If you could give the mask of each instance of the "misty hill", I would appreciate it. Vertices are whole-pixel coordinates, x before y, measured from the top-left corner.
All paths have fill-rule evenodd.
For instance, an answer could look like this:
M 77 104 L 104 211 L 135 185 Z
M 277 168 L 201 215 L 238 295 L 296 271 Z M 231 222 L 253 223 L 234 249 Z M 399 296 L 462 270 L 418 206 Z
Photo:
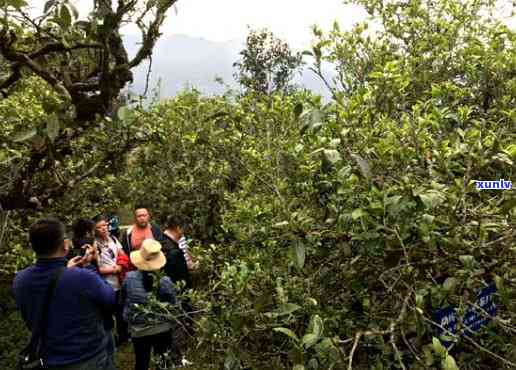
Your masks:
M 234 72 L 233 63 L 239 59 L 239 53 L 243 47 L 243 43 L 239 41 L 215 42 L 184 35 L 175 35 L 173 36 L 164 36 L 159 39 L 153 52 L 152 70 L 149 81 L 150 91 L 161 78 L 160 97 L 163 98 L 173 96 L 186 87 L 194 87 L 207 95 L 222 94 L 227 88 L 214 80 L 218 77 L 223 79 L 223 83 L 233 88 L 238 88 L 233 76 Z M 306 70 L 300 77 L 296 78 L 296 83 L 301 85 L 325 96 L 329 95 L 323 85 L 313 73 Z M 144 90 L 148 68 L 148 63 L 143 63 L 135 71 L 135 80 L 131 90 L 141 94 Z M 134 55 L 138 49 L 140 40 L 137 36 L 129 35 L 123 37 L 130 56 Z

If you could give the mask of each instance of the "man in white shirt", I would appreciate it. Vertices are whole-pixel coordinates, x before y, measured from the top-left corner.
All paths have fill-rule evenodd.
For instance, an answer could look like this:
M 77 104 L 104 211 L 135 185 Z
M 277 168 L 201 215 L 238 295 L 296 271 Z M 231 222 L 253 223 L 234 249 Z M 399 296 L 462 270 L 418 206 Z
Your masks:
M 100 254 L 98 262 L 99 271 L 102 276 L 118 294 L 121 287 L 119 276 L 122 269 L 117 263 L 117 259 L 119 255 L 124 253 L 121 243 L 113 236 L 110 235 L 109 230 L 109 221 L 107 216 L 103 215 L 98 215 L 93 220 L 95 223 L 95 229 L 96 243 L 100 250 Z M 117 331 L 118 336 L 117 340 L 118 344 L 126 342 L 128 339 L 128 334 L 127 323 L 123 320 L 121 307 L 117 307 L 115 314 Z

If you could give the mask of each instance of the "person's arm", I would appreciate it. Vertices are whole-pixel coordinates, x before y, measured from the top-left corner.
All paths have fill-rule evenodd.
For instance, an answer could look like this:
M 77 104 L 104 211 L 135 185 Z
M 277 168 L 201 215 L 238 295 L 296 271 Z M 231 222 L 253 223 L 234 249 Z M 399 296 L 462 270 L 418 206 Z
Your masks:
M 185 257 L 185 259 L 188 254 L 188 244 L 185 236 L 183 235 L 182 234 L 178 241 L 178 245 L 181 250 L 184 253 Z
M 116 302 L 116 296 L 115 292 L 111 286 L 106 282 L 98 275 L 90 271 L 84 270 L 84 271 L 81 277 L 82 284 L 84 288 L 83 291 L 86 297 L 97 303 L 104 308 L 109 309 L 113 309 Z
M 119 273 L 121 271 L 121 267 L 118 265 L 103 265 L 99 267 L 99 271 L 101 275 L 111 275 Z
M 115 263 L 115 265 L 105 264 L 106 263 L 100 264 L 98 269 L 100 274 L 104 276 L 109 275 L 117 274 L 121 271 L 121 267 L 116 264 L 116 262 Z M 118 256 L 119 244 L 118 242 L 117 247 L 117 254 L 115 257 L 115 261 L 116 261 L 116 257 Z
M 193 271 L 198 270 L 199 266 L 199 262 L 194 260 L 188 249 L 189 248 L 186 239 L 183 235 L 179 241 L 179 246 L 183 252 L 187 265 L 189 271 Z
M 114 240 L 117 248 L 117 258 L 120 255 L 127 255 L 124 250 L 124 248 L 122 244 L 118 238 L 113 237 Z

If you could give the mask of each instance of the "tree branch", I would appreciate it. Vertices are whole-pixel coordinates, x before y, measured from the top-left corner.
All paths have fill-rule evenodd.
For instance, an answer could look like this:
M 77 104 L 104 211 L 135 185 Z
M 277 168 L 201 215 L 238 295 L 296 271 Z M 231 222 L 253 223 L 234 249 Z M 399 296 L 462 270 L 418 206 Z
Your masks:
M 51 43 L 47 44 L 40 49 L 35 52 L 31 53 L 29 56 L 30 59 L 35 59 L 50 53 L 71 51 L 81 49 L 100 49 L 104 46 L 99 43 L 78 43 L 73 46 L 67 47 L 61 43 Z
M 6 92 L 2 90 L 7 89 L 17 82 L 17 81 L 21 79 L 22 76 L 21 71 L 21 64 L 17 63 L 11 67 L 12 71 L 12 72 L 10 76 L 0 85 L 0 91 L 2 92 L 4 99 L 8 96 Z
M 150 56 L 157 40 L 159 38 L 160 34 L 159 30 L 166 17 L 166 12 L 179 0 L 169 0 L 158 6 L 156 14 L 154 19 L 150 24 L 147 32 L 143 32 L 142 45 L 138 51 L 136 55 L 129 63 L 129 69 L 139 65 L 142 61 Z

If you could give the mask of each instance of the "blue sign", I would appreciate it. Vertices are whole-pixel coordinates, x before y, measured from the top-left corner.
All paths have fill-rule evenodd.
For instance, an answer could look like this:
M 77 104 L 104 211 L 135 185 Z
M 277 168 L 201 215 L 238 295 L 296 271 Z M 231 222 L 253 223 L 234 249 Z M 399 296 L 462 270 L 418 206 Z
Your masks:
M 472 305 L 467 309 L 462 320 L 463 328 L 459 334 L 469 336 L 478 331 L 490 321 L 490 317 L 494 317 L 497 312 L 497 307 L 495 301 L 496 285 L 492 284 L 482 289 L 478 294 L 475 303 L 479 308 Z M 438 328 L 438 335 L 445 335 L 450 333 L 457 334 L 457 330 L 458 320 L 456 310 L 453 306 L 451 306 L 438 310 L 434 315 L 434 321 L 439 324 L 442 328 Z M 443 345 L 448 346 L 452 343 L 447 342 L 443 342 Z

